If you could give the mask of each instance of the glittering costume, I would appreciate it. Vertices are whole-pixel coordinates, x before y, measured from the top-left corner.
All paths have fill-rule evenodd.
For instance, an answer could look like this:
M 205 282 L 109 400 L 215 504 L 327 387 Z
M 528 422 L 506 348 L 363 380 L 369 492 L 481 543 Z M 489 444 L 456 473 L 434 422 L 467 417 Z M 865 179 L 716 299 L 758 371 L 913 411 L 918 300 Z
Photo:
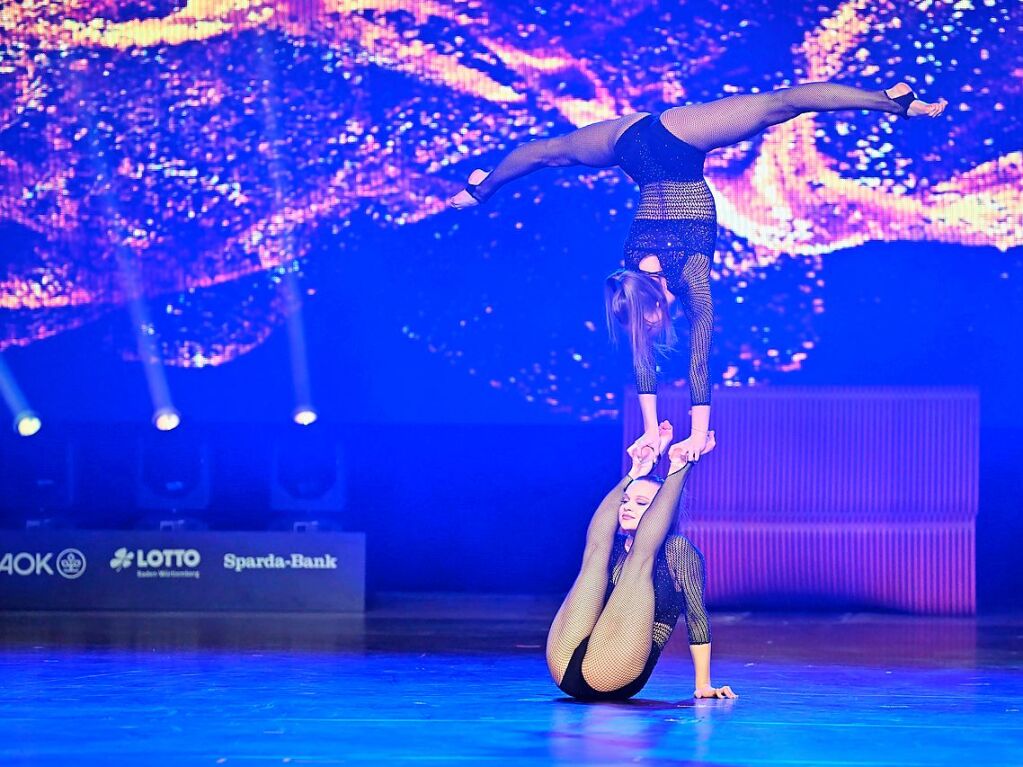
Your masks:
M 553 678 L 565 693 L 582 700 L 624 700 L 637 694 L 646 683 L 680 616 L 684 615 L 690 644 L 710 643 L 710 632 L 704 601 L 705 569 L 702 555 L 686 537 L 669 535 L 679 498 L 692 463 L 686 466 L 669 476 L 640 521 L 631 548 L 625 549 L 626 536 L 618 534 L 618 507 L 630 480 L 626 477 L 605 498 L 590 521 L 582 569 L 556 617 L 548 636 L 547 659 Z

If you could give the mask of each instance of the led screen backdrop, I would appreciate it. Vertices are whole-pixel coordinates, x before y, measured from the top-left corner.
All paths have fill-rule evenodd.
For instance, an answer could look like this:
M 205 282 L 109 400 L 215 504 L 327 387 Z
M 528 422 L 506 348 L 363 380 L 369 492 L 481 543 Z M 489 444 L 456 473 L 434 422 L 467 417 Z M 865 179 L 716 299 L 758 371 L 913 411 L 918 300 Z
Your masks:
M 783 380 L 830 344 L 821 327 L 830 257 L 881 243 L 961 247 L 965 265 L 977 248 L 1011 251 L 1023 241 L 1023 154 L 1020 150 L 1023 3 L 1006 0 L 890 2 L 450 2 L 367 0 L 355 2 L 81 2 L 5 2 L 0 15 L 0 223 L 8 268 L 0 275 L 1 349 L 35 345 L 87 326 L 104 330 L 104 354 L 136 360 L 142 348 L 170 366 L 195 369 L 229 365 L 260 347 L 301 302 L 313 308 L 328 285 L 364 313 L 366 321 L 332 330 L 337 345 L 353 333 L 400 337 L 404 350 L 447 360 L 456 371 L 539 409 L 587 420 L 616 415 L 624 377 L 603 331 L 601 278 L 616 266 L 637 194 L 631 181 L 617 170 L 566 169 L 541 173 L 510 186 L 483 209 L 454 213 L 443 204 L 473 167 L 490 167 L 514 144 L 622 114 L 820 79 L 879 89 L 906 78 L 927 98 L 947 97 L 952 104 L 941 120 L 904 122 L 887 115 L 850 113 L 803 117 L 708 158 L 708 173 L 719 211 L 718 259 L 713 272 L 717 319 L 714 377 L 719 386 Z M 140 347 L 126 308 L 139 296 L 148 308 L 141 330 L 153 343 Z M 996 261 L 997 279 L 1020 280 L 1017 250 Z

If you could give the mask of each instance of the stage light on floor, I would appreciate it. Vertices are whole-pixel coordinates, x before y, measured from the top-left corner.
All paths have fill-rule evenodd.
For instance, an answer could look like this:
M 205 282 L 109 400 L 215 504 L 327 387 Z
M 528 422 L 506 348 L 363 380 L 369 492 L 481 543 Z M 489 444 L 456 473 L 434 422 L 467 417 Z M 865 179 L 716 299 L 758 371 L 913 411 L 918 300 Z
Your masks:
M 40 431 L 42 424 L 41 420 L 33 411 L 25 411 L 16 416 L 14 424 L 15 431 L 20 435 L 24 437 L 29 437 L 35 435 Z
M 153 420 L 153 424 L 158 430 L 166 432 L 171 431 L 180 425 L 180 415 L 174 408 L 160 408 L 154 413 Z
M 308 426 L 316 422 L 318 418 L 318 415 L 315 410 L 310 407 L 300 407 L 295 412 L 293 418 L 295 423 L 302 426 Z

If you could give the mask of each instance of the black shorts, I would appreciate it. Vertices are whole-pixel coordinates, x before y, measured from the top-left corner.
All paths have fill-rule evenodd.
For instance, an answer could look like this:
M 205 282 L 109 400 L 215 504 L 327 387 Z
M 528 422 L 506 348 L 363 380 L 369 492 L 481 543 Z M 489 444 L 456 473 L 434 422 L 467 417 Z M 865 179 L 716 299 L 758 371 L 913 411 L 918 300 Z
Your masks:
M 588 646 L 589 636 L 580 643 L 571 658 L 559 687 L 563 692 L 577 699 L 587 701 L 620 701 L 629 699 L 639 693 L 647 682 L 659 657 L 660 649 L 652 643 L 649 657 L 641 674 L 633 681 L 616 690 L 603 692 L 593 689 L 584 679 L 582 673 L 582 663 Z

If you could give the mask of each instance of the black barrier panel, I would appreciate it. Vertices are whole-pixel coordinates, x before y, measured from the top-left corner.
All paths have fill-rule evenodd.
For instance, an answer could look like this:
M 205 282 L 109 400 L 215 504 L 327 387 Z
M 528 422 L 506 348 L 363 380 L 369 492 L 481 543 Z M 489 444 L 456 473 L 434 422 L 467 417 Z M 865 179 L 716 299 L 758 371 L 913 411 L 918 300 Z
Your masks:
M 217 532 L 51 531 L 11 533 L 0 531 L 0 609 L 39 610 L 256 611 L 363 611 L 365 583 L 365 535 L 357 533 Z

